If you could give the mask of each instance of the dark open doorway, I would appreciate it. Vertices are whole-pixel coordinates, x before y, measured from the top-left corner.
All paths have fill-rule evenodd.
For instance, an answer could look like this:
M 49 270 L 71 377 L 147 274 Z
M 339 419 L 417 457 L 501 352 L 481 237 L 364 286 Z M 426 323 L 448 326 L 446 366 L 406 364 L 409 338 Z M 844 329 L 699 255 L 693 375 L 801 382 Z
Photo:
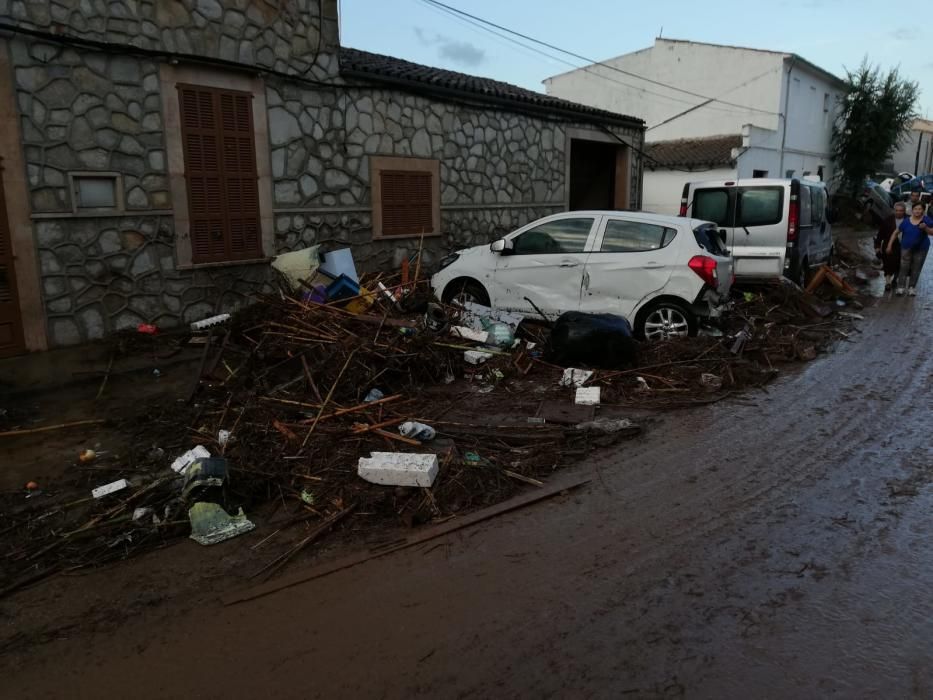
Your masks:
M 569 187 L 569 210 L 588 210 L 623 209 L 628 207 L 628 161 L 626 147 L 616 143 L 571 139 Z

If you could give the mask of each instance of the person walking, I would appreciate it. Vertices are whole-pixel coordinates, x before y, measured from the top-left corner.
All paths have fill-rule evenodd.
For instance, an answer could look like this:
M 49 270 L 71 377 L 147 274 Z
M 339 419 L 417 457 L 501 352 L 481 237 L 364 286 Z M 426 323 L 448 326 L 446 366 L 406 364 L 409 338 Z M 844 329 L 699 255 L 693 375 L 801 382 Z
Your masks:
M 898 275 L 896 293 L 899 297 L 905 294 L 905 284 L 907 295 L 916 296 L 916 289 L 921 271 L 930 247 L 930 237 L 933 233 L 933 220 L 925 215 L 925 207 L 921 202 L 913 205 L 910 217 L 903 219 L 897 229 L 897 235 L 892 237 L 885 250 L 892 255 L 894 239 L 899 237 L 901 249 L 900 270 Z
M 896 234 L 906 216 L 906 205 L 902 202 L 896 202 L 893 208 L 893 214 L 881 222 L 875 240 L 875 249 L 877 257 L 882 261 L 885 278 L 885 291 L 890 291 L 898 275 L 900 268 L 901 247 Z M 889 243 L 892 243 L 890 252 L 888 252 Z

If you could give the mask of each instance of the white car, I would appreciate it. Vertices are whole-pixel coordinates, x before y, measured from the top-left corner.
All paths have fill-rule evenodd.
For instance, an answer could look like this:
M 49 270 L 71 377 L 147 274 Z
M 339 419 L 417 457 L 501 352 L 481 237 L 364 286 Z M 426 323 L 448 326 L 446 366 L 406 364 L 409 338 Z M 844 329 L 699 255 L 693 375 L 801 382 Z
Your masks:
M 694 335 L 702 319 L 718 316 L 728 297 L 733 278 L 733 262 L 723 248 L 714 223 L 699 220 L 637 212 L 607 211 L 573 211 L 541 218 L 490 244 L 462 250 L 445 257 L 431 282 L 436 295 L 443 301 L 466 300 L 527 316 L 537 316 L 536 307 L 551 319 L 567 311 L 618 314 L 628 319 L 638 335 L 651 340 Z

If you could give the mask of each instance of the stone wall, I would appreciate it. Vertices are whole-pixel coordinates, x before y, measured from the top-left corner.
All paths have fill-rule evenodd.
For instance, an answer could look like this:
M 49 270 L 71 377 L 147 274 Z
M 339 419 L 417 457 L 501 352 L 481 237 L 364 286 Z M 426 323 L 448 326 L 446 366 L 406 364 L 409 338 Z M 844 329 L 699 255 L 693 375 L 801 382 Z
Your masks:
M 322 80 L 335 77 L 338 70 L 336 54 L 338 35 L 336 0 L 0 0 L 0 19 L 32 29 L 159 53 L 193 55 Z

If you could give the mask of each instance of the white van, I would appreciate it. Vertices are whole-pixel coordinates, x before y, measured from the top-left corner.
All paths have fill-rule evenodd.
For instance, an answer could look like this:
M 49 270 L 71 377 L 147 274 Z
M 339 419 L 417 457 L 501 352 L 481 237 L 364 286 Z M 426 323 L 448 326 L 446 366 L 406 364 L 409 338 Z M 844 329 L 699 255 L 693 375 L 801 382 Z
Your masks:
M 690 182 L 684 186 L 679 215 L 716 222 L 734 259 L 737 280 L 756 280 L 773 279 L 783 275 L 802 285 L 806 280 L 811 269 L 821 264 L 830 262 L 833 252 L 832 231 L 827 215 L 828 196 L 824 182 L 794 178 L 790 179 L 754 179 Z

